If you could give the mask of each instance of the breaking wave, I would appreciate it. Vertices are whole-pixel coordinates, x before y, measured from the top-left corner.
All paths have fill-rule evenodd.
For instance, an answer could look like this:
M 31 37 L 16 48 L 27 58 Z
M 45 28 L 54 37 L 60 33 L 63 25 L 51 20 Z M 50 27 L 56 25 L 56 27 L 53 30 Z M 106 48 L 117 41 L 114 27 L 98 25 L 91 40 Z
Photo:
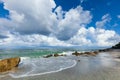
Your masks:
M 31 76 L 42 75 L 52 73 L 58 72 L 63 70 L 66 69 L 70 68 L 75 66 L 77 62 L 74 60 L 69 59 L 65 57 L 61 57 L 53 58 L 55 57 L 47 58 L 35 58 L 23 57 L 21 58 L 22 60 L 18 68 L 19 69 L 14 72 L 9 73 L 10 76 L 14 78 L 18 78 Z

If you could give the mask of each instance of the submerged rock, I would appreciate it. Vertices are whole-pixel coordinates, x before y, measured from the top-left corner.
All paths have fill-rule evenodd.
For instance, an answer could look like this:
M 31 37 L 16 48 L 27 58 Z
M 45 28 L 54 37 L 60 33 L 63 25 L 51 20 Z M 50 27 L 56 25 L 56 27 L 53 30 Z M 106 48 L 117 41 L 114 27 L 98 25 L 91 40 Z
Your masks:
M 53 56 L 54 55 L 50 54 L 42 57 L 47 58 L 48 58 Z
M 60 54 L 56 53 L 55 55 L 54 53 L 54 57 L 62 56 L 66 56 L 66 54 Z
M 60 56 L 60 55 L 56 53 L 55 52 L 54 57 L 56 57 Z
M 14 58 L 12 58 L 1 60 L 0 61 L 0 72 L 3 72 L 11 70 L 16 67 L 18 67 L 18 66 L 20 62 L 20 58 L 18 57 Z
M 42 57 L 44 58 L 54 57 L 65 56 L 67 55 L 65 54 L 60 54 L 57 53 L 53 54 L 49 54 L 45 56 Z
M 80 52 L 79 54 L 76 50 L 73 54 L 72 52 L 72 55 L 79 56 L 82 54 Z

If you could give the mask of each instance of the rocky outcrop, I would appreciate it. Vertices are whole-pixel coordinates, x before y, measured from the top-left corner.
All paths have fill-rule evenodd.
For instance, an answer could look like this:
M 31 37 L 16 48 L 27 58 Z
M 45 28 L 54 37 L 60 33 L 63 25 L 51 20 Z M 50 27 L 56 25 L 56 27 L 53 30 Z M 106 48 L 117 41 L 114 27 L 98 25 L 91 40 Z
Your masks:
M 0 72 L 3 72 L 11 70 L 16 67 L 18 67 L 20 60 L 20 58 L 18 57 L 14 58 L 12 58 L 1 60 L 0 61 Z
M 55 52 L 54 57 L 65 56 L 67 55 L 65 54 L 60 54 L 56 53 Z
M 98 51 L 94 51 L 88 52 L 80 53 L 76 51 L 73 53 L 71 54 L 77 56 L 83 55 L 88 56 L 88 55 L 92 56 L 96 56 L 99 52 Z
M 76 50 L 73 54 L 72 52 L 72 55 L 79 56 L 83 53 L 78 53 Z
M 57 53 L 53 54 L 49 54 L 45 56 L 42 57 L 44 58 L 55 57 L 64 56 L 68 56 L 65 54 L 60 54 Z

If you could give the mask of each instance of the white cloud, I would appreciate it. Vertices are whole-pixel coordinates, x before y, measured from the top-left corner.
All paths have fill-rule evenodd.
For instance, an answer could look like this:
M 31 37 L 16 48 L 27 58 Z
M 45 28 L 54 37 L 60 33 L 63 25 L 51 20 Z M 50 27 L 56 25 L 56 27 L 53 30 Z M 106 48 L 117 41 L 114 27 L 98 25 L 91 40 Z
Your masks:
M 46 36 L 37 34 L 27 35 L 22 35 L 15 33 L 17 34 L 13 35 L 9 34 L 9 38 L 1 39 L 0 41 L 0 45 L 3 45 L 0 47 L 9 46 L 26 46 L 26 45 L 30 47 L 43 46 L 77 46 L 86 47 L 84 46 L 91 47 L 89 46 L 94 47 L 94 46 L 101 47 L 108 47 L 113 45 L 120 41 L 120 37 L 119 35 L 114 32 L 116 31 L 110 30 L 100 29 L 96 29 L 93 27 L 89 27 L 87 30 L 85 27 L 81 27 L 77 33 L 76 35 L 75 35 L 70 39 L 66 41 L 62 41 L 57 39 L 56 37 L 50 36 Z
M 12 21 L 14 24 L 15 25 L 11 27 L 14 29 L 14 30 L 23 34 L 42 33 L 40 34 L 44 33 L 42 34 L 47 35 L 51 32 L 51 30 L 53 27 L 56 21 L 56 16 L 53 12 L 52 14 L 52 9 L 55 8 L 56 5 L 53 0 L 47 0 L 49 1 L 41 0 L 36 0 L 34 1 L 30 0 L 32 1 L 27 0 L 23 1 L 25 0 L 16 1 L 16 0 L 7 1 L 9 0 L 4 0 L 5 8 L 5 9 L 9 10 L 10 14 L 11 23 Z
M 96 23 L 96 27 L 99 28 L 103 28 L 106 24 L 106 23 L 110 22 L 111 18 L 109 14 L 105 14 L 101 19 L 101 21 L 97 21 Z
M 84 26 L 90 23 L 92 18 L 91 13 L 90 15 L 90 11 L 84 11 L 82 7 L 80 6 L 76 7 L 78 8 L 72 9 L 71 9 L 67 12 L 66 13 L 64 16 L 65 16 L 65 18 L 59 21 L 58 26 L 58 33 L 56 34 L 58 38 L 59 39 L 63 40 L 67 40 L 71 38 L 72 36 L 76 34 L 81 26 Z
M 75 45 L 83 46 L 87 46 L 85 45 L 90 46 L 95 46 L 104 47 L 108 47 L 113 45 L 120 41 L 120 36 L 119 35 L 114 32 L 116 31 L 110 30 L 100 29 L 96 29 L 93 27 L 89 27 L 87 30 L 85 27 L 81 27 L 83 28 L 79 29 L 78 33 L 75 35 L 74 36 L 74 37 L 69 40 L 69 42 Z
M 0 18 L 0 37 L 4 39 L 0 39 L 0 45 L 3 46 L 76 46 L 74 45 L 83 46 L 110 46 L 114 44 L 120 40 L 120 36 L 114 31 L 112 30 L 108 30 L 102 29 L 99 27 L 103 27 L 106 23 L 110 21 L 111 19 L 109 14 L 107 14 L 102 17 L 102 21 L 100 21 L 96 22 L 96 26 L 99 28 L 89 27 L 87 30 L 86 25 L 90 23 L 92 19 L 92 15 L 91 15 L 90 11 L 85 10 L 80 6 L 77 7 L 68 11 L 63 11 L 61 6 L 58 6 L 55 11 L 56 12 L 52 12 L 52 9 L 56 7 L 56 5 L 54 1 L 52 0 L 18 0 L 20 1 L 12 0 L 3 0 L 5 6 L 3 7 L 8 10 L 9 10 L 10 15 L 9 16 L 10 19 Z

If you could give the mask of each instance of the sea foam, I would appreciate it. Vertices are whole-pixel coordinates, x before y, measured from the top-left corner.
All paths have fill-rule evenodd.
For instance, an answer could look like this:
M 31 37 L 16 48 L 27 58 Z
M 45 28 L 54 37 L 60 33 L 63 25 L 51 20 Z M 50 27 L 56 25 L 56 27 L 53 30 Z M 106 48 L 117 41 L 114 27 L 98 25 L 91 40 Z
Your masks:
M 19 69 L 15 72 L 9 73 L 10 76 L 14 78 L 18 78 L 31 76 L 42 75 L 46 74 L 53 73 L 61 71 L 65 69 L 71 68 L 75 66 L 77 62 L 74 60 L 68 59 L 64 57 L 60 57 L 56 58 L 52 57 L 53 58 L 31 58 L 33 59 L 29 58 L 22 58 L 22 62 L 18 68 Z

